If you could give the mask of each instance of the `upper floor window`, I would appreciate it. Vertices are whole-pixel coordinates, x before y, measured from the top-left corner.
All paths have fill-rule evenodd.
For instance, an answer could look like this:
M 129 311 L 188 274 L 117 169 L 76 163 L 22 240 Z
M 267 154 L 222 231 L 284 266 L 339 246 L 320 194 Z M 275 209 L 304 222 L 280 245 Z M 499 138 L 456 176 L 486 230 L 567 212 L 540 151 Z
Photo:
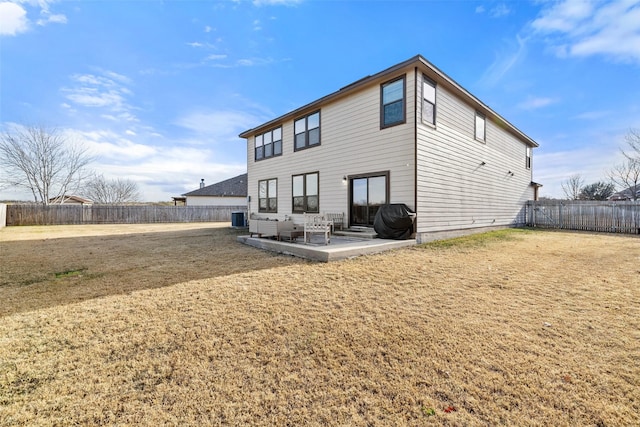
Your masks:
M 422 118 L 423 122 L 435 125 L 436 109 L 436 83 L 432 81 L 425 76 L 423 76 L 423 84 L 422 95 L 423 99 L 422 108 Z
M 297 152 L 297 150 L 306 148 L 320 144 L 320 112 L 318 111 L 309 115 L 296 120 L 295 119 L 294 126 L 295 139 L 294 148 Z
M 293 208 L 293 213 L 303 213 L 307 212 L 312 213 L 319 213 L 319 173 L 317 172 L 312 173 L 297 175 L 293 176 L 292 182 Z
M 531 169 L 532 161 L 532 148 L 530 147 L 526 147 L 526 167 L 527 169 Z
M 383 128 L 399 124 L 405 123 L 405 77 L 403 76 L 390 82 L 385 83 L 381 85 L 381 127 Z
M 256 136 L 255 139 L 255 160 L 259 160 L 281 155 L 282 153 L 282 128 L 280 127 Z
M 259 188 L 258 194 L 259 204 L 259 212 L 264 212 L 277 213 L 277 179 L 270 179 L 266 180 L 261 180 L 258 182 Z
M 486 141 L 486 117 L 482 114 L 476 111 L 475 116 L 475 139 L 482 141 Z

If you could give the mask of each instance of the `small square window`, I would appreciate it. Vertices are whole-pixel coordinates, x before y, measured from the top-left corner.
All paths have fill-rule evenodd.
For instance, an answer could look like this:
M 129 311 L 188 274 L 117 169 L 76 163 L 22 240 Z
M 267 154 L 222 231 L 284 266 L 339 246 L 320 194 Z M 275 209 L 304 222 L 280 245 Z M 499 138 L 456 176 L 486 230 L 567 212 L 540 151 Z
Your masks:
M 281 155 L 282 153 L 282 127 L 277 128 L 256 136 L 255 139 L 255 160 L 260 160 Z

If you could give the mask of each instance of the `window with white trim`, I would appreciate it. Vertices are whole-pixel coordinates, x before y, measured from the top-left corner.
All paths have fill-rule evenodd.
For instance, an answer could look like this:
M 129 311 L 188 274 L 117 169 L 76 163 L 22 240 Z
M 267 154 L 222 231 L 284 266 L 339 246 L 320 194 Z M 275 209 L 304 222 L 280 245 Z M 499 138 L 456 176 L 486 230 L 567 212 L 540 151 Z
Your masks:
M 435 125 L 436 111 L 436 83 L 432 81 L 425 76 L 423 76 L 422 95 L 423 99 L 422 108 L 422 119 L 424 123 Z
M 527 169 L 531 169 L 532 161 L 532 151 L 531 147 L 526 146 L 526 167 Z
M 486 141 L 486 117 L 482 114 L 476 111 L 475 116 L 475 139 L 482 141 Z
M 294 121 L 294 151 L 318 145 L 320 145 L 320 110 Z
M 265 180 L 260 180 L 258 183 L 259 188 L 258 190 L 259 212 L 277 213 L 277 179 L 269 179 Z
M 405 123 L 405 75 L 399 78 L 381 85 L 381 109 L 380 113 L 381 117 L 381 128 L 383 128 Z
M 297 175 L 292 176 L 292 213 L 303 213 L 307 212 L 312 213 L 319 213 L 319 173 L 317 172 L 305 174 Z
M 282 155 L 282 128 L 278 127 L 262 134 L 256 135 L 255 140 L 255 161 L 277 156 Z

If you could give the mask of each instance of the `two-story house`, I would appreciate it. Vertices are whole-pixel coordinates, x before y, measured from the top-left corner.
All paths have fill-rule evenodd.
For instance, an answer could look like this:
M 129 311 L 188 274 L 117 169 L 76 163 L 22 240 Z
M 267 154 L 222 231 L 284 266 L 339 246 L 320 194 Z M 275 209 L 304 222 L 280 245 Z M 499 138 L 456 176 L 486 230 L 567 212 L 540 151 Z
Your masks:
M 247 142 L 249 213 L 263 217 L 283 219 L 307 212 L 344 213 L 348 226 L 372 226 L 378 207 L 390 203 L 403 203 L 416 212 L 416 237 L 419 242 L 496 227 L 514 226 L 524 223 L 525 201 L 534 199 L 538 185 L 532 182 L 532 150 L 538 144 L 425 59 L 420 55 L 355 82 L 313 102 L 240 134 Z

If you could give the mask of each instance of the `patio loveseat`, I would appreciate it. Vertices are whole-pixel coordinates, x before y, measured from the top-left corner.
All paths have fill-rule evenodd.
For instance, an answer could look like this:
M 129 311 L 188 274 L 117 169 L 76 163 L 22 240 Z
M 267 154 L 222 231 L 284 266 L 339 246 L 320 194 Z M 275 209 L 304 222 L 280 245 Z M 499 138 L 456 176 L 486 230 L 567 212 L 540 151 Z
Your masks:
M 290 232 L 295 232 L 299 227 L 291 220 L 286 220 L 282 221 L 276 220 L 256 218 L 252 217 L 249 222 L 249 232 L 251 237 L 256 234 L 260 237 L 276 237 L 279 241 L 283 233 L 286 233 L 290 239 L 291 235 Z

